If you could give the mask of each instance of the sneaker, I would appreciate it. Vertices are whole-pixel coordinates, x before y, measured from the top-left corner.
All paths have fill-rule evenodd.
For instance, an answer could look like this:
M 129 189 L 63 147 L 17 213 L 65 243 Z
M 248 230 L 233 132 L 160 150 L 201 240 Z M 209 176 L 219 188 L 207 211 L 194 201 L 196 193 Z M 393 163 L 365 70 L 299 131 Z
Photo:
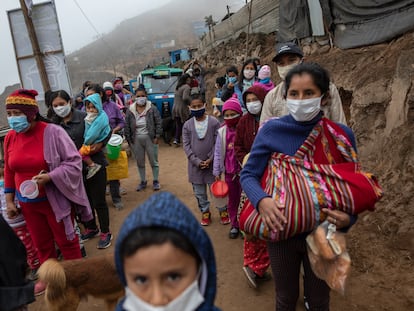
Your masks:
M 205 212 L 203 213 L 202 214 L 202 218 L 200 224 L 203 226 L 207 226 L 211 224 L 211 213 L 209 212 Z
M 268 272 L 266 272 L 262 275 L 264 276 L 258 276 L 260 275 L 256 274 L 256 280 L 259 281 L 268 281 L 272 279 L 270 278 L 272 278 L 270 273 Z
M 256 289 L 257 287 L 256 279 L 256 275 L 250 267 L 246 266 L 242 267 L 244 274 L 245 275 L 248 282 L 249 286 Z
M 84 246 L 82 246 L 80 250 L 81 250 L 81 252 L 82 258 L 83 258 L 87 257 L 86 250 Z
M 90 179 L 91 178 L 101 169 L 102 165 L 95 163 L 94 165 L 90 166 L 87 167 L 87 172 L 86 179 Z
M 32 281 L 36 281 L 38 278 L 37 269 L 38 271 L 37 267 L 36 269 L 31 269 L 27 277 L 28 280 Z
M 153 182 L 153 190 L 155 191 L 159 191 L 161 187 L 160 188 L 160 184 L 159 181 L 155 180 Z
M 84 233 L 85 234 L 81 234 L 81 238 L 82 242 L 88 241 L 90 239 L 99 235 L 99 229 L 95 228 L 97 229 L 86 229 Z
M 43 281 L 39 281 L 35 283 L 34 290 L 34 295 L 37 296 L 42 295 L 45 291 L 47 286 L 46 283 L 42 282 Z
M 227 210 L 223 211 L 221 211 L 220 214 L 220 221 L 222 225 L 225 225 L 230 223 L 230 220 Z
M 141 181 L 141 182 L 136 189 L 136 191 L 139 191 L 137 192 L 144 190 L 147 186 L 147 181 Z
M 127 190 L 125 188 L 121 187 L 120 188 L 120 195 L 126 195 L 127 194 Z
M 111 233 L 109 232 L 105 233 L 101 233 L 100 239 L 97 246 L 98 249 L 104 249 L 108 248 L 111 244 L 111 241 L 113 237 Z
M 239 230 L 238 228 L 232 227 L 229 233 L 229 238 L 232 239 L 236 239 L 239 235 Z
M 176 139 L 175 141 L 174 139 L 173 144 L 175 147 L 179 147 L 180 145 L 180 141 L 179 143 Z
M 310 311 L 310 307 L 308 302 L 306 296 L 304 296 L 304 307 L 306 311 Z
M 118 210 L 124 209 L 122 208 L 124 207 L 122 202 L 116 202 L 115 204 L 114 202 L 114 207 Z

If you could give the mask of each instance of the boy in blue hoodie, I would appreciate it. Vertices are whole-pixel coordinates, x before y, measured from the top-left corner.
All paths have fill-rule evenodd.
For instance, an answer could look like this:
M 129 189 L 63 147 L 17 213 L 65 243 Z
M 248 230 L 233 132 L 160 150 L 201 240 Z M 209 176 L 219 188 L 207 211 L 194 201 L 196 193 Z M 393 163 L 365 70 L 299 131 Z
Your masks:
M 116 244 L 115 255 L 116 268 L 121 281 L 125 285 L 126 296 L 117 306 L 117 311 L 130 310 L 146 311 L 151 310 L 210 311 L 220 311 L 213 305 L 216 293 L 216 266 L 213 247 L 209 238 L 189 209 L 171 193 L 163 192 L 152 196 L 129 215 L 124 222 L 120 230 Z

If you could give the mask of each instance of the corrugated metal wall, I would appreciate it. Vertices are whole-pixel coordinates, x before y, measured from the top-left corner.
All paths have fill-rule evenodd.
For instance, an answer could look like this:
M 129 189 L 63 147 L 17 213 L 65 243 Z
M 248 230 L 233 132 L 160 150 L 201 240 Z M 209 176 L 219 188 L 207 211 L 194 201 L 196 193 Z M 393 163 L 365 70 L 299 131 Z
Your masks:
M 235 39 L 243 32 L 247 33 L 248 29 L 249 11 L 250 2 L 229 18 L 213 27 L 212 31 L 206 34 L 205 38 L 199 43 L 199 51 L 205 52 L 205 51 L 218 45 L 223 41 L 227 41 L 231 39 Z M 253 0 L 252 4 L 250 33 L 256 33 L 260 32 L 265 33 L 271 33 L 277 31 L 279 27 L 279 0 Z

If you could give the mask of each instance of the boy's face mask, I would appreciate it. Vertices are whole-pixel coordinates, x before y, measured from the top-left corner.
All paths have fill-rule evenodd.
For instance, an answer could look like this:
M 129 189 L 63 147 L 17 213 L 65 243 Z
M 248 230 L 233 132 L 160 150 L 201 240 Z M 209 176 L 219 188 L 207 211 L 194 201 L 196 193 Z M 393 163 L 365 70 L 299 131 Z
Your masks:
M 180 295 L 166 305 L 162 306 L 154 306 L 144 301 L 138 297 L 126 286 L 126 296 L 125 300 L 123 304 L 123 308 L 128 311 L 137 311 L 135 310 L 145 311 L 194 311 L 204 302 L 204 298 L 199 289 L 198 284 L 197 278 L 193 283 L 188 286 Z

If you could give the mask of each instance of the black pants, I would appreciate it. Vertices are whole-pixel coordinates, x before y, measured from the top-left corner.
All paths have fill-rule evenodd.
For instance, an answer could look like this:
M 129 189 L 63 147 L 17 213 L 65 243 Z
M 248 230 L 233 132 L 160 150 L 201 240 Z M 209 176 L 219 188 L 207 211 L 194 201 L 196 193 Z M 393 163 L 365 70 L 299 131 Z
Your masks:
M 106 202 L 105 194 L 106 190 L 106 170 L 103 166 L 92 178 L 85 180 L 85 184 L 86 190 L 88 197 L 92 210 L 94 219 L 85 224 L 85 227 L 89 229 L 96 229 L 97 227 L 95 216 L 95 210 L 97 215 L 100 227 L 101 232 L 105 233 L 109 232 L 109 213 L 108 206 Z
M 110 192 L 113 204 L 122 202 L 121 201 L 120 188 L 120 181 L 118 180 L 113 180 L 109 181 Z
M 329 297 L 330 289 L 326 282 L 316 277 L 311 268 L 307 253 L 305 235 L 274 243 L 270 242 L 267 243 L 270 260 L 274 277 L 276 296 L 276 311 L 292 311 L 296 310 L 296 305 L 299 294 L 299 281 L 301 264 L 303 264 L 304 272 L 304 294 L 307 298 L 309 305 L 311 311 L 329 311 Z

